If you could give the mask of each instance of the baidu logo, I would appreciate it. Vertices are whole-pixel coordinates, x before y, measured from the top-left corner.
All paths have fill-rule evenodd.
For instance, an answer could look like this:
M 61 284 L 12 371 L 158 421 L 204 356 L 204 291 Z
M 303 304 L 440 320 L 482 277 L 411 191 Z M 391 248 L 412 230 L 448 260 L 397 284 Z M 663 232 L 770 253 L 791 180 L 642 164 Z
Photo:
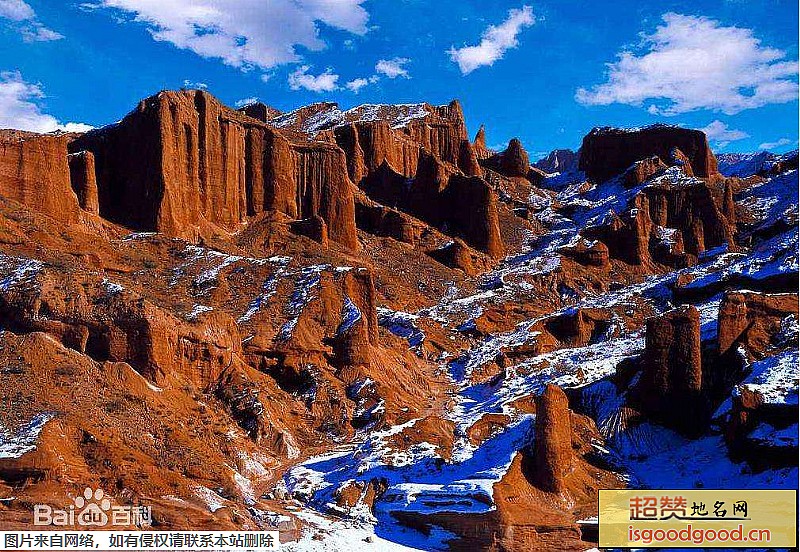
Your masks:
M 104 527 L 109 526 L 126 526 L 149 527 L 152 521 L 151 508 L 142 506 L 126 505 L 120 506 L 112 505 L 102 489 L 94 489 L 87 487 L 82 494 L 75 497 L 66 509 L 55 509 L 48 505 L 34 505 L 34 525 L 41 526 L 53 525 L 60 526 Z

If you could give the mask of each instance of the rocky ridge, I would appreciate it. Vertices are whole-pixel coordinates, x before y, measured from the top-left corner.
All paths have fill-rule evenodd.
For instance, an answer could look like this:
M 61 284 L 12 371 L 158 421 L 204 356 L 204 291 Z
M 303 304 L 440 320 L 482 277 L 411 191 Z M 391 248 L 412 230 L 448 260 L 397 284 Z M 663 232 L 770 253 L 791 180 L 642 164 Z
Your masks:
M 39 135 L 4 130 L 0 162 L 0 363 L 6 381 L 0 446 L 0 517 L 5 527 L 26 526 L 27 503 L 63 504 L 63 497 L 88 485 L 103 486 L 116 503 L 150 504 L 160 528 L 278 528 L 289 550 L 319 549 L 320 536 L 343 538 L 356 547 L 366 537 L 387 548 L 512 550 L 592 548 L 597 489 L 634 486 L 791 486 L 797 477 L 797 155 L 732 168 L 731 159 L 718 164 L 702 132 L 663 126 L 591 131 L 577 154 L 557 151 L 535 166 L 516 138 L 501 153 L 487 150 L 483 127 L 471 143 L 460 104 L 365 105 L 345 110 L 326 102 L 283 114 L 261 103 L 233 111 L 206 92 L 183 90 L 148 97 L 119 123 L 81 135 Z

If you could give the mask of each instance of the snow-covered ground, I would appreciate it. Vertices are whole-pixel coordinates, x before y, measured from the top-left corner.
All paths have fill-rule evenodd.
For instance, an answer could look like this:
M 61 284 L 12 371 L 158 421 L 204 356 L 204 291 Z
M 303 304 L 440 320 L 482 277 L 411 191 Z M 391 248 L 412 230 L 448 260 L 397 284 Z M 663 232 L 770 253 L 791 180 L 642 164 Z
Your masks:
M 445 462 L 434 444 L 422 442 L 398 452 L 389 446 L 391 437 L 413 426 L 417 420 L 366 435 L 355 447 L 308 460 L 288 471 L 282 482 L 293 496 L 304 497 L 307 509 L 300 515 L 312 527 L 291 550 L 329 550 L 350 539 L 371 541 L 376 550 L 445 549 L 448 535 L 433 532 L 428 537 L 399 524 L 391 512 L 483 512 L 493 509 L 492 485 L 501 478 L 527 437 L 535 418 L 511 408 L 512 402 L 537 393 L 548 383 L 580 390 L 584 409 L 594 417 L 607 441 L 603 450 L 631 484 L 656 488 L 797 488 L 798 468 L 754 472 L 747 463 L 731 461 L 723 436 L 714 431 L 698 439 L 688 439 L 671 430 L 649 422 L 629 425 L 623 394 L 607 379 L 623 359 L 640 356 L 645 344 L 643 329 L 629 331 L 617 320 L 615 328 L 586 346 L 562 349 L 524 359 L 504 369 L 503 378 L 475 384 L 469 376 L 509 347 L 537 342 L 536 318 L 521 321 L 513 330 L 480 338 L 456 358 L 445 360 L 442 367 L 454 386 L 453 403 L 443 415 L 456 426 L 451 460 Z M 508 301 L 525 288 L 523 276 L 550 272 L 559 268 L 558 248 L 577 243 L 582 226 L 601 223 L 610 212 L 623 213 L 634 195 L 650 182 L 628 191 L 617 179 L 584 191 L 575 176 L 551 175 L 545 185 L 555 191 L 558 202 L 573 209 L 570 219 L 556 213 L 550 201 L 538 196 L 534 204 L 536 217 L 551 232 L 530 240 L 528 251 L 506 258 L 496 270 L 486 275 L 478 292 L 466 293 L 452 285 L 438 304 L 411 314 L 379 308 L 379 324 L 416 347 L 424 340 L 423 323 L 442 325 L 451 331 L 467 330 L 488 303 Z M 645 303 L 656 314 L 675 307 L 670 289 L 681 275 L 691 290 L 712 289 L 699 304 L 702 341 L 715 341 L 721 292 L 710 286 L 744 275 L 755 281 L 798 271 L 797 250 L 797 172 L 792 171 L 747 190 L 736 199 L 753 211 L 757 226 L 782 219 L 790 223 L 745 253 L 729 252 L 724 246 L 704 253 L 696 266 L 646 278 L 606 293 L 590 293 L 568 298 L 570 304 L 548 316 L 567 313 L 576 308 L 638 309 Z M 797 405 L 798 358 L 795 350 L 755 363 L 742 385 L 762 393 L 768 402 Z M 384 480 L 388 488 L 371 511 L 364 506 L 345 513 L 335 505 L 335 491 L 350 481 Z M 511 423 L 476 447 L 467 437 L 468 428 L 490 413 L 509 415 Z M 797 425 L 781 429 L 762 424 L 749 437 L 783 443 L 796 443 Z M 672 167 L 657 179 L 676 187 L 694 182 Z M 725 171 L 746 171 L 740 165 L 764 160 L 743 159 L 726 161 Z M 325 545 L 311 537 L 316 530 L 326 535 Z M 672 230 L 665 228 L 662 233 L 667 240 Z M 786 331 L 797 333 L 797 322 Z

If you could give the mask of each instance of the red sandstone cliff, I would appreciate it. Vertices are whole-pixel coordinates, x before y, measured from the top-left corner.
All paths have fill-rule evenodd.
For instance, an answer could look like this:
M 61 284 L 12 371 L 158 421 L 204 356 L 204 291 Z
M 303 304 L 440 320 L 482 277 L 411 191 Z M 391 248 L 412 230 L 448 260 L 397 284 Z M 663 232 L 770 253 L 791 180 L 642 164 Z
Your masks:
M 70 169 L 67 157 L 67 147 L 68 139 L 66 135 L 41 135 L 27 132 L 3 129 L 0 133 L 0 195 L 20 202 L 35 210 L 51 216 L 65 223 L 77 222 L 79 218 L 79 205 L 70 183 Z
M 249 215 L 267 209 L 275 209 L 295 218 L 306 218 L 318 214 L 326 222 L 331 239 L 350 247 L 357 247 L 352 188 L 346 172 L 344 155 L 337 147 L 321 143 L 293 143 L 272 128 L 220 104 L 213 96 L 201 91 L 160 92 L 144 101 L 118 124 L 89 133 L 77 139 L 71 146 L 73 151 L 86 150 L 94 152 L 97 168 L 97 181 L 101 215 L 113 221 L 141 230 L 155 230 L 178 236 L 193 238 L 205 232 L 209 224 L 231 232 Z
M 636 162 L 656 155 L 664 162 L 671 165 L 678 164 L 674 157 L 673 149 L 678 148 L 689 162 L 694 175 L 700 177 L 709 177 L 717 174 L 717 166 L 716 159 L 710 149 L 705 134 L 701 131 L 663 125 L 655 125 L 641 129 L 633 130 L 609 128 L 596 128 L 584 137 L 580 152 L 579 168 L 585 172 L 587 177 L 597 182 L 602 182 L 625 171 Z

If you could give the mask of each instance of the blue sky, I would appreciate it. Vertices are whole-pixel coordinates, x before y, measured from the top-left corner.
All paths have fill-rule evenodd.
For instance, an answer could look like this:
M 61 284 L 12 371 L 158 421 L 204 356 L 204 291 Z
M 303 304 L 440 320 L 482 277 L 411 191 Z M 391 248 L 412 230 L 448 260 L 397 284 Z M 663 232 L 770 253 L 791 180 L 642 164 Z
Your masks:
M 203 85 L 229 105 L 253 97 L 284 111 L 315 101 L 336 101 L 344 108 L 364 103 L 447 102 L 453 98 L 461 99 L 471 134 L 486 122 L 488 144 L 498 146 L 517 135 L 534 157 L 555 148 L 577 148 L 583 135 L 594 126 L 639 126 L 659 121 L 707 129 L 716 151 L 788 150 L 797 147 L 798 6 L 796 0 L 707 0 L 642 2 L 461 0 L 457 2 L 409 0 L 0 0 L 0 126 L 36 129 L 81 128 L 73 123 L 100 126 L 120 119 L 144 97 L 164 88 Z

